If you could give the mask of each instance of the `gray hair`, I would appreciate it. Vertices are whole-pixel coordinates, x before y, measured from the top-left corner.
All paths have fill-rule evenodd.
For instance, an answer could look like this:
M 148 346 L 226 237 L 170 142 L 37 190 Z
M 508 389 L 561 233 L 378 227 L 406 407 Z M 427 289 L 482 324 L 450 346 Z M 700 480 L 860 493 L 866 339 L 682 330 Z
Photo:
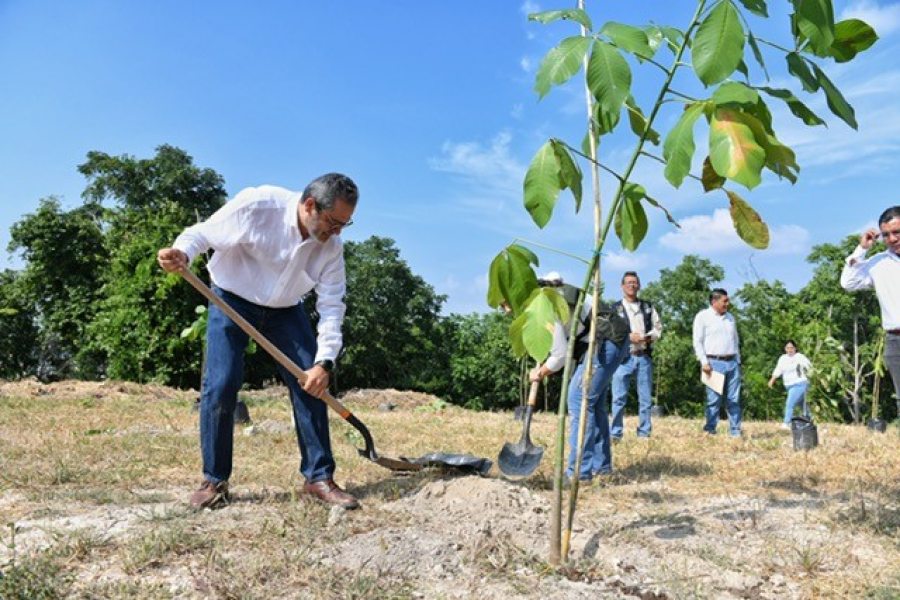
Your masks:
M 714 288 L 711 292 L 709 298 L 709 302 L 711 303 L 723 297 L 727 297 L 728 293 L 725 289 L 721 288 Z
M 329 173 L 318 177 L 308 184 L 302 195 L 302 202 L 311 196 L 314 200 L 319 211 L 332 209 L 336 200 L 340 199 L 355 207 L 358 201 L 359 193 L 357 186 L 349 177 L 339 173 Z
M 878 222 L 879 226 L 890 221 L 895 218 L 900 218 L 900 205 L 896 205 L 898 206 L 893 206 L 885 210 L 881 215 Z

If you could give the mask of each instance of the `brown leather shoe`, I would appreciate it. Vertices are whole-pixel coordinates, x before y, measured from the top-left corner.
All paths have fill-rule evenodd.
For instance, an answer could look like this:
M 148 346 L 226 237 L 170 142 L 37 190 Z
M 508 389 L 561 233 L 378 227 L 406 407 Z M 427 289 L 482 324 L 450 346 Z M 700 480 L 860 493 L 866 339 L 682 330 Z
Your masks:
M 227 504 L 230 500 L 230 495 L 228 489 L 228 481 L 223 481 L 215 484 L 205 479 L 200 487 L 190 495 L 190 504 L 194 509 L 212 508 L 220 504 Z
M 303 485 L 303 492 L 314 496 L 326 504 L 341 506 L 345 509 L 355 509 L 359 507 L 359 502 L 355 497 L 344 491 L 332 480 L 328 479 L 311 483 L 308 482 Z

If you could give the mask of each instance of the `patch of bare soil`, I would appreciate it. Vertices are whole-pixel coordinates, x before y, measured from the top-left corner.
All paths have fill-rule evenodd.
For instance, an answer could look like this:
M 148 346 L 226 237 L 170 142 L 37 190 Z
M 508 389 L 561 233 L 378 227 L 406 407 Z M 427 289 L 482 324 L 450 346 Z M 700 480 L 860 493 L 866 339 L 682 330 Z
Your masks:
M 813 455 L 782 453 L 778 436 L 764 432 L 740 445 L 697 437 L 695 424 L 661 420 L 650 444 L 627 439 L 615 449 L 616 473 L 581 489 L 567 568 L 553 569 L 547 564 L 552 494 L 547 488 L 547 469 L 522 483 L 496 477 L 461 476 L 432 471 L 396 479 L 379 471 L 347 485 L 362 498 L 362 510 L 345 512 L 302 499 L 272 470 L 249 473 L 249 452 L 255 451 L 260 468 L 274 469 L 273 454 L 293 427 L 280 405 L 252 408 L 258 421 L 238 438 L 243 445 L 242 470 L 232 489 L 236 501 L 221 510 L 194 513 L 187 508 L 185 482 L 195 480 L 194 466 L 179 457 L 195 450 L 195 443 L 171 432 L 195 434 L 196 416 L 186 408 L 163 418 L 151 411 L 138 418 L 123 413 L 104 421 L 82 406 L 83 398 L 193 399 L 193 392 L 113 382 L 64 382 L 53 384 L 25 381 L 0 384 L 0 398 L 51 396 L 70 411 L 65 423 L 81 418 L 85 422 L 36 446 L 46 453 L 44 471 L 67 466 L 70 454 L 100 443 L 123 452 L 145 446 L 153 463 L 164 461 L 162 473 L 137 486 L 122 469 L 121 478 L 100 478 L 96 470 L 67 468 L 53 485 L 0 471 L 0 511 L 13 521 L 0 537 L 0 571 L 31 553 L 67 544 L 71 551 L 88 548 L 66 564 L 82 589 L 104 590 L 97 585 L 159 585 L 163 597 L 198 598 L 218 595 L 202 587 L 207 579 L 237 586 L 233 571 L 214 572 L 211 557 L 222 557 L 237 565 L 260 563 L 250 588 L 231 587 L 223 597 L 264 597 L 275 581 L 297 593 L 293 597 L 318 597 L 305 587 L 292 587 L 293 561 L 281 556 L 302 551 L 311 575 L 357 573 L 404 593 L 377 597 L 521 599 L 637 598 L 647 600 L 686 598 L 778 598 L 834 597 L 832 589 L 865 589 L 867 575 L 898 572 L 896 538 L 900 501 L 891 482 L 869 487 L 862 467 L 841 479 L 856 487 L 825 486 L 816 461 L 834 451 L 834 461 L 857 461 L 864 450 L 870 462 L 892 451 L 891 441 L 847 430 Z M 438 421 L 443 442 L 465 448 L 496 419 L 509 431 L 510 415 L 472 414 L 462 409 L 437 416 L 413 411 L 439 400 L 426 394 L 388 390 L 355 390 L 342 397 L 348 406 L 363 407 L 366 419 L 397 436 L 405 430 L 434 443 L 422 421 Z M 701 451 L 748 471 L 766 460 L 779 467 L 753 476 L 754 485 L 734 489 L 716 482 L 727 474 L 696 462 Z M 25 470 L 30 453 L 13 453 L 19 421 L 0 428 L 11 444 L 7 458 Z M 55 445 L 83 439 L 63 454 L 54 454 Z M 87 435 L 96 427 L 105 432 L 114 421 L 116 436 Z M 835 463 L 822 463 L 821 472 L 837 478 Z M 320 597 L 349 597 L 340 586 Z M 480 451 L 504 441 L 493 433 Z M 378 407 L 392 403 L 399 414 L 384 414 Z M 270 388 L 263 393 L 287 397 L 286 389 Z M 684 451 L 678 444 L 694 444 L 699 450 Z M 465 424 L 455 438 L 450 432 L 461 422 Z M 247 533 L 254 536 L 248 546 L 240 544 Z M 170 433 L 163 444 L 157 433 Z
M 31 378 L 22 380 L 10 381 L 0 380 L 0 397 L 29 398 L 52 397 L 57 401 L 80 400 L 90 398 L 101 400 L 120 400 L 126 398 L 136 398 L 148 400 L 175 400 L 196 396 L 196 392 L 189 390 L 180 390 L 160 385 L 113 381 L 82 381 L 70 380 L 48 383 L 43 383 L 36 379 Z

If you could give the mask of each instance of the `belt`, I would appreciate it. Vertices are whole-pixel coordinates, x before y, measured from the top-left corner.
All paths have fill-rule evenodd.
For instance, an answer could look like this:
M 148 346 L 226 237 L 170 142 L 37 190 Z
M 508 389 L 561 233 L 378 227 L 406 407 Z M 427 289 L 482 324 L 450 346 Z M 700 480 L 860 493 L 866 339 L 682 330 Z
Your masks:
M 720 355 L 716 355 L 706 354 L 708 359 L 728 361 L 736 358 L 736 354 Z
M 641 350 L 631 351 L 631 355 L 634 356 L 646 356 L 650 354 L 650 351 L 645 349 L 646 350 Z

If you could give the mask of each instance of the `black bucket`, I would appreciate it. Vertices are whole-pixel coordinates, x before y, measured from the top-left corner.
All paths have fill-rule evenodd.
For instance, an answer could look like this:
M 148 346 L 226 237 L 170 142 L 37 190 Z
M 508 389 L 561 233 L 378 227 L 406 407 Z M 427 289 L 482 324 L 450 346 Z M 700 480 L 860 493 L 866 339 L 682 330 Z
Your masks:
M 793 446 L 794 450 L 809 450 L 818 446 L 817 428 L 810 418 L 802 416 L 792 417 L 791 424 L 791 429 L 793 437 Z
M 887 421 L 880 419 L 869 419 L 866 424 L 868 429 L 876 432 L 885 433 L 887 429 Z

